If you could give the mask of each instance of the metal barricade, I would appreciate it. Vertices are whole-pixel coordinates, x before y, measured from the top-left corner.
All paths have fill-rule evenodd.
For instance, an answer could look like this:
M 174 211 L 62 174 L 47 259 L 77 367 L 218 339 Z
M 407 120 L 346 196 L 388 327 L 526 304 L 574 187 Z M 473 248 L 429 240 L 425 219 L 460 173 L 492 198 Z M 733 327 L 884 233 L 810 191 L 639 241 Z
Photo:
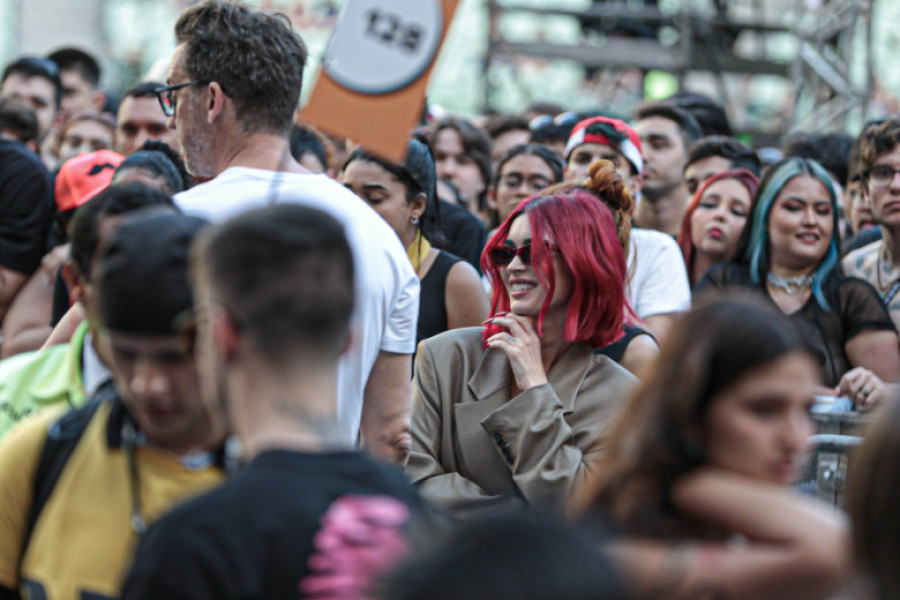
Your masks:
M 812 448 L 805 460 L 794 482 L 793 487 L 804 493 L 815 496 L 838 507 L 843 507 L 850 453 L 862 440 L 862 432 L 867 419 L 864 414 L 854 411 L 839 410 L 850 406 L 837 402 L 827 406 L 814 408 L 812 416 L 817 428 L 817 434 L 812 436 L 811 441 Z

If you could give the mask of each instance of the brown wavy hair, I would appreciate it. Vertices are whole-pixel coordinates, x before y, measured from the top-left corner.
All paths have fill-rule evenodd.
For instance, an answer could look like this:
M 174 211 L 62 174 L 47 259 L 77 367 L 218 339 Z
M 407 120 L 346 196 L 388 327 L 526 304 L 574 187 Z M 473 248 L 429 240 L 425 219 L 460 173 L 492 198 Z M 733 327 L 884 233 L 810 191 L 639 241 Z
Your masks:
M 611 425 L 606 452 L 590 472 L 600 474 L 578 490 L 572 508 L 575 514 L 596 511 L 609 516 L 628 534 L 657 538 L 707 537 L 713 534 L 708 527 L 676 512 L 669 500 L 669 490 L 679 478 L 705 463 L 704 428 L 708 409 L 717 396 L 750 371 L 796 351 L 808 351 L 788 318 L 756 296 L 745 294 L 712 300 L 699 305 L 678 320 L 662 345 L 655 369 L 625 405 L 616 422 Z
M 604 159 L 599 159 L 590 164 L 588 171 L 588 178 L 580 185 L 573 185 L 569 183 L 561 183 L 553 185 L 541 191 L 539 195 L 549 195 L 570 193 L 576 189 L 587 191 L 607 205 L 613 214 L 617 235 L 627 256 L 630 244 L 631 218 L 634 208 L 634 201 L 622 178 L 615 169 L 615 165 L 611 161 Z

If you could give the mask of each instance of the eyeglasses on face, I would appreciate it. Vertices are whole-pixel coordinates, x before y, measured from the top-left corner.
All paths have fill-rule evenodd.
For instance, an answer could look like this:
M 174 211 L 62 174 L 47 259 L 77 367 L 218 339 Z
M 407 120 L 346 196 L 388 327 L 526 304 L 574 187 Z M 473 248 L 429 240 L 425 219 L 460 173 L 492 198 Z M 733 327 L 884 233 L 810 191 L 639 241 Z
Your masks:
M 874 187 L 882 188 L 890 186 L 897 174 L 900 173 L 900 169 L 896 169 L 886 165 L 878 165 L 867 171 L 868 179 Z
M 528 243 L 517 248 L 509 246 L 498 247 L 491 250 L 489 255 L 492 263 L 497 267 L 503 267 L 507 266 L 518 256 L 525 266 L 531 265 L 531 254 L 532 244 Z M 545 242 L 547 248 L 552 252 L 559 252 L 559 246 L 555 243 L 548 242 Z
M 170 117 L 175 114 L 177 99 L 174 94 L 175 91 L 191 86 L 198 85 L 206 85 L 209 81 L 190 81 L 184 83 L 157 88 L 156 93 L 159 103 L 165 116 Z

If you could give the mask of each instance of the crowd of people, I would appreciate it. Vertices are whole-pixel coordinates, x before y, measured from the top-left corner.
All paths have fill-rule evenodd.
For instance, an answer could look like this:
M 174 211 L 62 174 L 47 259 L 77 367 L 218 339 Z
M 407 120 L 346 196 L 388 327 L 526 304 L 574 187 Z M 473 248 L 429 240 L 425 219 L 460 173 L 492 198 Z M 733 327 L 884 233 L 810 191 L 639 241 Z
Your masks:
M 759 152 L 736 137 L 720 104 L 690 91 L 640 105 L 631 116 L 575 111 L 537 104 L 518 115 L 422 117 L 399 163 L 304 123 L 297 109 L 308 51 L 286 17 L 226 0 L 206 0 L 187 9 L 174 25 L 175 48 L 165 81 L 137 83 L 117 104 L 102 87 L 100 63 L 85 50 L 65 47 L 45 57 L 21 56 L 4 67 L 0 89 L 0 600 L 31 599 L 505 599 L 898 598 L 897 435 L 900 380 L 900 115 L 872 119 L 857 133 L 793 133 L 776 154 Z M 817 429 L 813 412 L 850 407 L 867 423 L 862 446 L 850 464 L 846 507 L 829 504 L 794 486 Z

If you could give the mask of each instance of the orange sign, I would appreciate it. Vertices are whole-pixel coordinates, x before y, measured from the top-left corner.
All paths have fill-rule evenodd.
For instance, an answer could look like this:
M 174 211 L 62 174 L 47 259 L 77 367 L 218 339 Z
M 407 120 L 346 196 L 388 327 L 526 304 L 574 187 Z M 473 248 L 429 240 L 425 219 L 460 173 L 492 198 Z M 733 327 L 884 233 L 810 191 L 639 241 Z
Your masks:
M 404 161 L 409 133 L 418 125 L 424 102 L 427 84 L 435 59 L 452 21 L 459 0 L 347 0 L 323 58 L 323 66 L 309 100 L 301 113 L 302 120 L 334 135 L 350 138 L 375 153 L 397 162 Z

